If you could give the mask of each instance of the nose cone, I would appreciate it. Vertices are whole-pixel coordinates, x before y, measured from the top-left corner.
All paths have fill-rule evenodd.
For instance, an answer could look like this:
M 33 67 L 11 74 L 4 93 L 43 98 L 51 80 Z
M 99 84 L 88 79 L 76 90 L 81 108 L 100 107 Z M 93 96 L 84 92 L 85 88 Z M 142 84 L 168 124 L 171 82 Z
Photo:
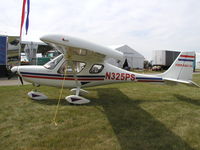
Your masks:
M 18 71 L 18 66 L 15 66 L 11 68 L 11 71 L 14 73 Z

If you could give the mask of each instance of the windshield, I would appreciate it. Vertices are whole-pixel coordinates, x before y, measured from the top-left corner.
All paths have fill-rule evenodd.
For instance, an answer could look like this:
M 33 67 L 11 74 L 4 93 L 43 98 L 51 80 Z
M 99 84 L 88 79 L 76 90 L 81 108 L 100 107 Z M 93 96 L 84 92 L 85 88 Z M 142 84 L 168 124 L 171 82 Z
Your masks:
M 70 61 L 65 61 L 61 66 L 58 71 L 58 73 L 63 74 L 67 73 L 68 75 L 68 73 L 71 74 L 74 72 L 74 73 L 78 73 L 82 71 L 86 65 L 86 63 L 77 61 L 73 61 L 69 62 Z M 74 67 L 74 71 L 73 69 Z
M 58 56 L 44 65 L 45 68 L 50 69 L 54 69 L 58 63 L 62 60 L 63 56 L 63 54 L 62 54 Z

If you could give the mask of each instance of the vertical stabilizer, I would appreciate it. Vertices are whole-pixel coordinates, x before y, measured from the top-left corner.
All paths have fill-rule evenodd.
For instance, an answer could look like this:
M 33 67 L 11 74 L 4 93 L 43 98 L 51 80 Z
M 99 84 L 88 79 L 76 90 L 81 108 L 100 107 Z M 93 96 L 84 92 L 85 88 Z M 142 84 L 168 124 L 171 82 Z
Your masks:
M 195 57 L 195 52 L 181 52 L 177 58 L 168 70 L 162 74 L 160 74 L 164 80 L 177 81 L 179 81 L 185 83 L 191 83 L 192 78 L 193 68 Z

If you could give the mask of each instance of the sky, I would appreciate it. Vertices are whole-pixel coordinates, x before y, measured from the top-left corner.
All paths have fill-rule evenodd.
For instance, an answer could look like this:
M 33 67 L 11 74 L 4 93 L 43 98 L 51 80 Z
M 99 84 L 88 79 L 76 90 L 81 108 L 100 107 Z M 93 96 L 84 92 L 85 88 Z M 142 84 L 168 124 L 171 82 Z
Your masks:
M 200 51 L 200 0 L 111 0 L 34 0 L 30 0 L 29 32 L 26 36 L 23 29 L 22 40 L 27 41 L 39 41 L 40 37 L 46 34 L 62 34 L 77 37 L 106 46 L 124 44 L 128 45 L 143 55 L 147 60 L 152 60 L 153 50 L 171 50 L 194 51 Z M 19 35 L 21 19 L 22 0 L 0 0 L 0 34 L 9 35 Z

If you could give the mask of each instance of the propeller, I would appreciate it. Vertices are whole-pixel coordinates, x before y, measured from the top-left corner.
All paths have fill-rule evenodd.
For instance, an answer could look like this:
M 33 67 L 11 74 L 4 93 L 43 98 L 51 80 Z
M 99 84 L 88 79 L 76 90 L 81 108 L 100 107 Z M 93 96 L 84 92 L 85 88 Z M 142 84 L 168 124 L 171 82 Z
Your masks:
M 8 80 L 9 80 L 15 76 L 18 76 L 18 80 L 19 79 L 21 84 L 23 85 L 24 84 L 23 81 L 22 77 L 18 74 L 18 66 L 15 66 L 11 68 L 12 69 L 7 72 L 9 72 L 8 75 L 9 73 Z
M 22 85 L 24 85 L 22 77 L 18 75 L 19 78 Z
M 13 72 L 10 70 L 8 70 L 8 80 L 9 80 L 15 76 L 17 75 L 17 71 Z

